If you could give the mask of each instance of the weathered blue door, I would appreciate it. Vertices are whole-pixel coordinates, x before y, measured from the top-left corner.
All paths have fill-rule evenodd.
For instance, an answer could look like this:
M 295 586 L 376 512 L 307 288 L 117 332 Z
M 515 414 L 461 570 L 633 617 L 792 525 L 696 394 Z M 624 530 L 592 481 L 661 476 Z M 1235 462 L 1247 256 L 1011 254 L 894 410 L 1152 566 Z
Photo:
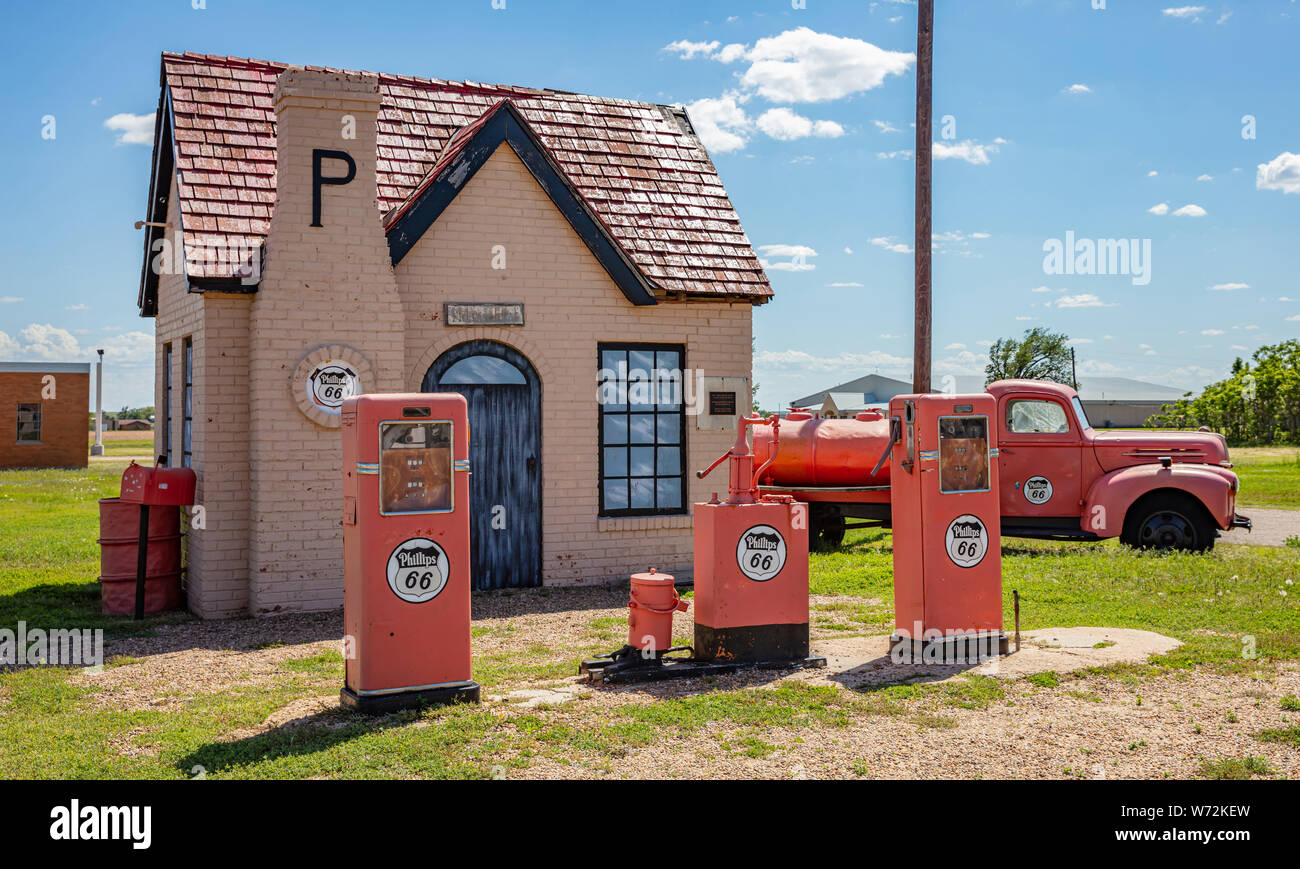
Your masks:
M 538 376 L 529 361 L 514 349 L 495 342 L 479 340 L 458 345 L 443 353 L 428 370 L 423 385 L 424 392 L 457 392 L 467 398 L 470 430 L 471 557 L 474 588 L 480 590 L 536 586 L 541 584 L 541 391 Z

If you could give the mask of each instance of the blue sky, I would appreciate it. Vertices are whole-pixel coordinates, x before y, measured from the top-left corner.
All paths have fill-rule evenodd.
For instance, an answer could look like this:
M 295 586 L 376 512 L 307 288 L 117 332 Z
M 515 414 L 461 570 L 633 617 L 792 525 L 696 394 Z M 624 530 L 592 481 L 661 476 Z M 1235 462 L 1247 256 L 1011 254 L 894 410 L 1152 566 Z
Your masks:
M 131 224 L 144 216 L 150 145 L 134 143 L 157 104 L 160 51 L 187 50 L 440 77 L 549 87 L 688 106 L 753 241 L 767 262 L 777 299 L 756 310 L 756 378 L 766 407 L 871 371 L 906 376 L 910 370 L 915 5 L 907 2 L 672 2 L 564 2 L 533 0 L 430 2 L 238 2 L 227 0 L 104 3 L 57 1 L 9 7 L 0 43 L 5 129 L 0 148 L 7 174 L 0 226 L 7 277 L 0 291 L 0 357 L 89 361 L 104 346 L 111 364 L 105 406 L 151 404 L 152 322 L 135 315 L 142 238 Z M 1074 337 L 1082 373 L 1111 374 L 1194 388 L 1219 377 L 1235 357 L 1300 333 L 1300 67 L 1296 60 L 1300 8 L 1291 0 L 1255 0 L 1183 6 L 1186 0 L 937 0 L 935 55 L 935 199 L 935 372 L 978 373 L 988 342 L 1042 324 Z M 1084 239 L 1150 240 L 1149 274 L 1045 274 L 1044 244 L 1068 235 Z

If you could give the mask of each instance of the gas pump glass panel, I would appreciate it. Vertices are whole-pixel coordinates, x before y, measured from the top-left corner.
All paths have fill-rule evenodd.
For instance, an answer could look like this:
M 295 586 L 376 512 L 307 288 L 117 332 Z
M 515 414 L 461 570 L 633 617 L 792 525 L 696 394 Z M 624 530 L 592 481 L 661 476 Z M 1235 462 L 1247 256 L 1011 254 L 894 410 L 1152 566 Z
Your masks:
M 988 432 L 988 418 L 984 416 L 940 416 L 938 422 L 940 492 L 944 494 L 988 491 L 990 487 Z
M 453 461 L 453 425 L 450 420 L 433 421 L 388 421 L 380 423 L 380 514 L 385 515 L 450 512 L 453 508 L 452 485 Z

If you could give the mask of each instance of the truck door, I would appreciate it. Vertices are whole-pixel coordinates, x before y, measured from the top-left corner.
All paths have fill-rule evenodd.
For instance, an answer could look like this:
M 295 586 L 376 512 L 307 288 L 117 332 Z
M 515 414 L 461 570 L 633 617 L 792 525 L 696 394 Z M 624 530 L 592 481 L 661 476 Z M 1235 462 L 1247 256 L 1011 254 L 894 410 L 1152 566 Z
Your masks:
M 1077 530 L 1080 511 L 1082 434 L 1069 408 L 1053 397 L 1012 394 L 1004 398 L 1000 414 L 1001 419 L 999 463 L 1002 517 L 1006 518 L 1025 518 L 1027 524 L 1036 526 L 1051 525 L 1050 518 L 1069 519 L 1061 524 Z

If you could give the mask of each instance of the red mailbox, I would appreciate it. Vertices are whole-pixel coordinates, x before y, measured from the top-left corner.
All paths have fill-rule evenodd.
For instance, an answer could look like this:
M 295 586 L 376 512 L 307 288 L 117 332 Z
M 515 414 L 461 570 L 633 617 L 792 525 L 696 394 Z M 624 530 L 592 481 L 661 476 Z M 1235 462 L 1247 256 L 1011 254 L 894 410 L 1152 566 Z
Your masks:
M 478 702 L 479 686 L 471 680 L 468 420 L 466 398 L 457 394 L 366 394 L 347 399 L 342 406 L 344 605 L 348 647 L 345 657 L 346 682 L 341 695 L 345 706 L 379 713 L 427 703 Z
M 196 491 L 196 474 L 191 468 L 163 468 L 157 461 L 152 468 L 138 465 L 133 460 L 122 475 L 120 497 L 123 502 L 154 506 L 188 506 L 194 504 Z
M 990 395 L 898 395 L 890 401 L 891 437 L 891 486 L 896 629 L 894 648 L 897 653 L 970 657 L 994 655 L 1004 648 L 1000 538 L 1000 501 L 997 475 L 996 400 Z

